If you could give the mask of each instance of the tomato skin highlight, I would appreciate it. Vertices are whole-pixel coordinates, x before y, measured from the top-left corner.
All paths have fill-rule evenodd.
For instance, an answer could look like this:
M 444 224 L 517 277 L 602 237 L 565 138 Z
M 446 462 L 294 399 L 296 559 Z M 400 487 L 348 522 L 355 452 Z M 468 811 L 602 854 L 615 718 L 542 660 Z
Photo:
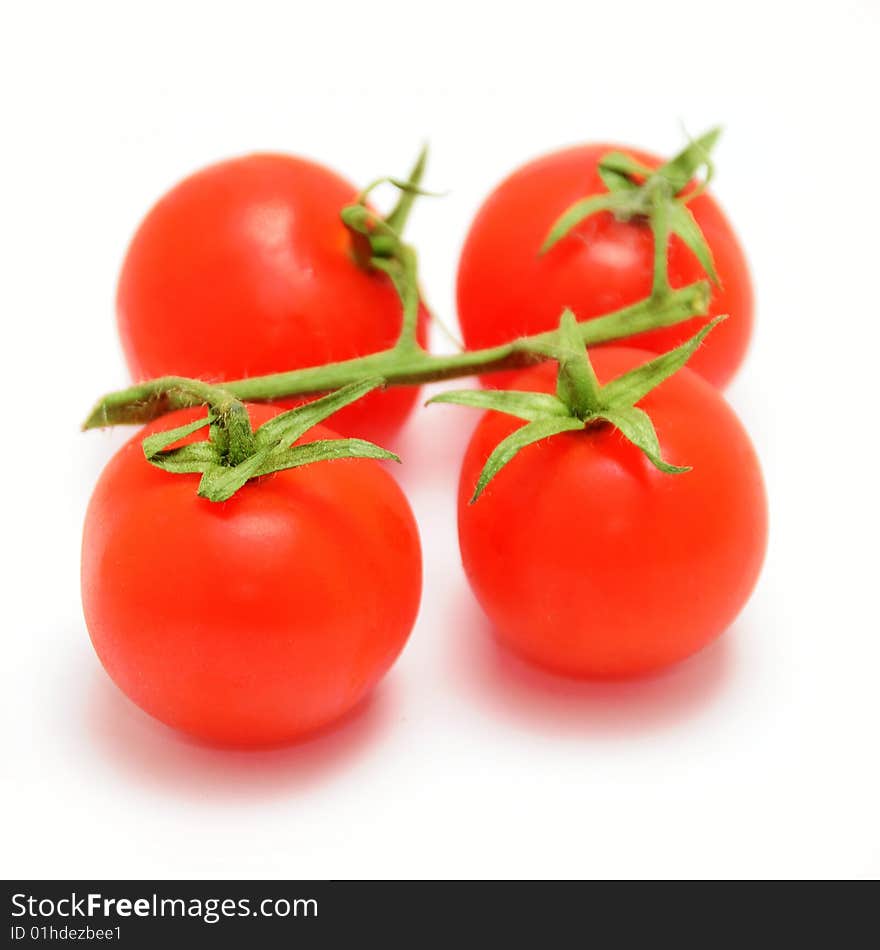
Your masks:
M 362 269 L 351 256 L 352 238 L 340 220 L 340 211 L 355 200 L 358 189 L 327 168 L 298 157 L 276 154 L 254 154 L 210 165 L 183 180 L 163 196 L 140 224 L 123 263 L 117 293 L 117 318 L 123 350 L 133 379 L 140 381 L 165 375 L 181 375 L 216 382 L 273 373 L 361 356 L 391 346 L 401 331 L 402 307 L 387 275 Z M 400 387 L 370 394 L 334 416 L 335 429 L 380 442 L 393 436 L 406 420 L 417 401 L 418 387 Z M 423 307 L 417 324 L 420 343 L 426 344 L 428 315 Z
M 405 496 L 389 473 L 371 459 L 331 461 L 280 472 L 248 483 L 227 502 L 216 504 L 196 496 L 199 475 L 171 475 L 145 461 L 140 443 L 145 433 L 182 425 L 198 413 L 184 410 L 167 416 L 135 435 L 111 460 L 100 477 L 86 514 L 82 554 L 82 592 L 85 618 L 95 650 L 116 685 L 141 708 L 168 725 L 213 744 L 246 747 L 292 742 L 341 718 L 362 700 L 390 667 L 406 642 L 416 618 L 421 592 L 421 556 L 417 527 Z M 255 426 L 275 414 L 269 406 L 250 406 Z M 318 425 L 302 441 L 334 437 L 332 431 Z
M 486 413 L 477 426 L 464 458 L 459 489 L 458 524 L 462 562 L 473 590 L 501 642 L 531 662 L 556 673 L 581 678 L 625 677 L 648 672 L 684 659 L 724 633 L 744 606 L 759 576 L 767 541 L 767 506 L 760 466 L 744 428 L 717 390 L 692 371 L 683 368 L 638 403 L 652 416 L 666 461 L 694 468 L 678 476 L 660 473 L 640 451 L 609 425 L 560 435 L 525 448 L 495 477 L 475 504 L 468 503 L 485 460 L 497 444 L 524 422 L 495 412 Z M 650 358 L 648 353 L 629 348 L 606 348 L 591 351 L 598 378 L 604 383 Z M 545 364 L 516 377 L 513 388 L 553 392 L 556 365 Z
M 651 168 L 663 163 L 654 155 L 616 145 L 595 144 L 571 147 L 539 158 L 517 169 L 490 194 L 473 221 L 461 252 L 457 281 L 457 307 L 463 339 L 469 350 L 496 345 L 517 337 L 556 328 L 563 308 L 571 308 L 579 320 L 596 317 L 635 303 L 650 295 L 653 275 L 653 238 L 647 221 L 617 221 L 609 211 L 593 215 L 542 256 L 538 252 L 554 221 L 573 203 L 589 195 L 608 192 L 598 173 L 599 160 L 610 151 L 624 151 Z M 721 286 L 713 288 L 708 315 L 633 337 L 627 344 L 661 354 L 684 342 L 717 315 L 730 315 L 689 362 L 689 366 L 719 387 L 726 386 L 744 359 L 753 326 L 753 292 L 747 264 L 733 229 L 713 198 L 706 192 L 688 204 L 713 252 Z M 669 277 L 672 288 L 679 288 L 706 277 L 693 253 L 673 234 L 669 246 Z M 513 374 L 490 374 L 483 379 L 487 386 L 507 387 Z

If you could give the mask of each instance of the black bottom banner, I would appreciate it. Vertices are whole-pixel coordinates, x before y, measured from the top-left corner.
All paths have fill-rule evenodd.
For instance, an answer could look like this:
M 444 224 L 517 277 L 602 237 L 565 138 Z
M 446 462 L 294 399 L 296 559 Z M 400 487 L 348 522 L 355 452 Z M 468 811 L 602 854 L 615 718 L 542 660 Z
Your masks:
M 859 903 L 864 911 L 877 894 L 862 887 L 836 893 L 851 905 L 845 914 L 822 914 L 822 902 L 803 902 L 803 894 L 787 887 L 788 903 L 777 889 L 762 908 L 750 893 L 748 900 L 731 898 L 730 890 L 695 883 L 521 882 L 429 882 L 275 881 L 7 881 L 4 946 L 109 945 L 137 948 L 176 947 L 198 948 L 230 943 L 252 947 L 345 947 L 353 945 L 415 948 L 441 939 L 453 946 L 488 942 L 551 948 L 592 943 L 617 947 L 644 946 L 644 939 L 673 938 L 685 946 L 711 946 L 722 934 L 725 940 L 764 941 L 774 933 L 791 938 L 795 924 L 807 924 L 813 939 L 829 938 L 828 946 L 859 946 Z

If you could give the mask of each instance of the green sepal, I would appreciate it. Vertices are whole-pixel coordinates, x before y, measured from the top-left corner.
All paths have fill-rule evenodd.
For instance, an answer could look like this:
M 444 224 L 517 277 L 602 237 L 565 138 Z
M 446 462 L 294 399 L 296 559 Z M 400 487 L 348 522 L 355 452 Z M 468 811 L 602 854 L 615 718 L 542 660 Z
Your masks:
M 656 431 L 650 418 L 645 411 L 633 406 L 621 406 L 616 408 L 602 410 L 593 418 L 605 420 L 619 430 L 621 434 L 643 452 L 656 468 L 665 473 L 678 474 L 692 470 L 687 466 L 675 466 L 663 460 Z
M 448 403 L 501 412 L 528 421 L 555 416 L 562 417 L 571 416 L 568 407 L 558 398 L 550 394 L 510 390 L 485 390 L 473 389 L 442 393 L 429 399 L 426 404 L 439 403 Z
M 252 478 L 257 477 L 259 468 L 270 454 L 271 450 L 267 448 L 259 451 L 233 467 L 216 464 L 206 469 L 203 474 L 196 494 L 213 502 L 221 502 L 229 499 Z
M 400 462 L 400 458 L 394 453 L 366 440 L 355 438 L 342 438 L 329 440 L 319 440 L 301 445 L 291 447 L 272 453 L 258 469 L 256 474 L 260 476 L 291 468 L 299 467 L 321 461 L 334 461 L 346 459 L 369 459 Z
M 331 393 L 279 414 L 266 422 L 255 431 L 254 436 L 255 444 L 257 448 L 280 443 L 292 444 L 311 428 L 346 406 L 358 400 L 371 391 L 383 385 L 385 380 L 380 377 L 372 377 L 345 386 Z
M 172 450 L 168 453 L 163 452 L 168 446 L 190 435 L 212 422 L 210 412 L 203 417 L 185 425 L 171 429 L 158 432 L 146 437 L 142 441 L 142 446 L 146 459 L 154 464 L 158 464 L 157 459 L 164 455 L 167 456 L 180 450 Z M 182 448 L 192 448 L 192 446 L 186 446 Z M 199 443 L 204 445 L 209 443 Z
M 536 442 L 565 432 L 583 429 L 585 424 L 582 420 L 568 416 L 537 419 L 517 429 L 497 445 L 487 460 L 480 475 L 470 503 L 475 503 L 487 486 L 503 467 L 509 463 L 522 449 Z
M 368 441 L 359 439 L 339 439 L 335 440 L 319 440 L 297 447 L 267 446 L 235 467 L 214 466 L 205 471 L 198 489 L 199 495 L 213 502 L 226 501 L 249 480 L 283 470 L 300 467 L 322 461 L 331 461 L 349 458 L 363 458 L 400 461 L 398 456 Z
M 598 174 L 609 191 L 620 191 L 633 192 L 638 190 L 640 185 L 631 179 L 634 177 L 644 179 L 652 174 L 652 170 L 623 152 L 616 151 L 605 154 L 598 164 Z
M 628 178 L 627 176 L 611 168 L 605 168 L 601 163 L 598 168 L 599 175 L 609 192 L 627 192 L 632 193 L 638 191 L 639 186 Z
M 219 454 L 211 441 L 203 441 L 176 449 L 150 454 L 145 451 L 145 455 L 150 463 L 164 470 L 175 474 L 202 473 L 213 467 L 222 465 Z
M 716 286 L 720 284 L 711 249 L 690 209 L 684 203 L 676 201 L 669 204 L 667 221 L 671 232 L 677 235 L 695 256 L 703 269 Z
M 571 230 L 591 216 L 604 211 L 626 213 L 632 211 L 633 193 L 626 191 L 613 191 L 585 198 L 574 203 L 558 218 L 551 228 L 538 253 L 543 254 L 550 250 L 556 243 L 569 234 Z
M 703 327 L 686 342 L 654 359 L 612 380 L 602 387 L 602 400 L 606 406 L 634 405 L 652 390 L 686 364 L 688 360 L 710 332 L 727 317 L 722 315 L 714 319 Z
M 715 127 L 700 137 L 690 142 L 688 146 L 658 169 L 654 174 L 665 179 L 669 186 L 673 195 L 677 195 L 692 179 L 700 167 L 705 166 L 711 176 L 712 166 L 710 155 L 721 134 L 721 127 Z
M 413 204 L 417 196 L 431 196 L 430 192 L 423 191 L 420 186 L 424 173 L 428 157 L 428 147 L 427 142 L 422 148 L 413 167 L 410 172 L 407 180 L 403 181 L 393 178 L 389 180 L 401 193 L 395 206 L 385 219 L 387 224 L 400 236 L 403 232 Z

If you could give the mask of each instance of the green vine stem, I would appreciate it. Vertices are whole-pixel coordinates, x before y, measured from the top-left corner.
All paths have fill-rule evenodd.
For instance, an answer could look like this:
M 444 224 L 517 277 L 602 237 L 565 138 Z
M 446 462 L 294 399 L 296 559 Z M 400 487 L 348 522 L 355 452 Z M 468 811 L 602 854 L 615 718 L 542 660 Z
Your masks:
M 447 355 L 432 354 L 417 346 L 395 346 L 377 353 L 329 364 L 223 383 L 222 390 L 235 399 L 246 401 L 263 401 L 328 392 L 369 377 L 383 377 L 386 386 L 419 384 L 524 367 L 553 356 L 560 343 L 558 329 L 518 339 L 499 346 Z M 604 316 L 579 322 L 577 328 L 581 342 L 588 346 L 624 339 L 643 332 L 676 324 L 705 313 L 709 305 L 710 289 L 708 281 L 700 281 L 673 291 L 660 300 L 647 299 Z M 153 420 L 177 408 L 203 404 L 188 381 L 177 377 L 161 377 L 106 395 L 96 405 L 84 423 L 86 429 L 122 424 L 138 424 Z
M 551 356 L 560 345 L 559 329 L 521 338 L 498 346 L 446 355 L 431 354 L 419 345 L 416 334 L 420 303 L 416 251 L 400 236 L 416 196 L 429 193 L 420 188 L 428 151 L 423 147 L 407 179 L 383 178 L 373 182 L 340 215 L 352 235 L 352 253 L 359 266 L 383 271 L 392 282 L 402 303 L 401 331 L 395 344 L 386 350 L 343 361 L 222 383 L 222 391 L 236 400 L 265 401 L 326 393 L 371 377 L 382 377 L 386 386 L 412 385 L 524 367 Z M 713 282 L 717 282 L 711 251 L 686 205 L 712 176 L 710 154 L 720 130 L 712 129 L 654 172 L 622 152 L 608 153 L 600 164 L 600 175 L 609 191 L 574 203 L 553 226 L 540 253 L 546 253 L 584 219 L 602 210 L 624 217 L 647 217 L 654 236 L 653 290 L 648 298 L 617 311 L 576 324 L 581 343 L 588 346 L 620 340 L 706 314 L 712 290 L 707 279 L 673 290 L 668 279 L 668 246 L 670 233 L 675 233 L 690 247 Z M 182 405 L 204 404 L 196 394 L 201 383 L 165 376 L 102 397 L 88 417 L 83 428 L 148 422 Z M 401 192 L 397 205 L 383 218 L 366 204 L 369 194 L 382 183 L 391 183 Z M 694 191 L 686 192 L 686 186 L 700 166 L 706 169 L 705 181 Z

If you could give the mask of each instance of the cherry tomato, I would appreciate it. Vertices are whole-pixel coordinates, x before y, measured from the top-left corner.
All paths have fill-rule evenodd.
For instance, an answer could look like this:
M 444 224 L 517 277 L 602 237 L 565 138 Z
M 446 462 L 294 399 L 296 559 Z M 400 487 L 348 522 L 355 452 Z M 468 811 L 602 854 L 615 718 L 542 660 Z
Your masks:
M 117 295 L 118 322 L 124 352 L 133 378 L 140 380 L 166 375 L 184 375 L 214 382 L 273 373 L 355 357 L 393 345 L 401 327 L 402 307 L 387 275 L 361 268 L 353 258 L 351 236 L 340 220 L 340 211 L 357 197 L 355 187 L 323 166 L 288 155 L 257 154 L 221 162 L 193 174 L 168 192 L 147 215 L 133 239 L 122 268 Z M 339 412 L 333 420 L 337 430 L 383 443 L 400 428 L 414 406 L 419 391 L 413 387 L 378 391 Z M 427 311 L 421 311 L 418 336 L 424 345 L 427 335 Z
M 538 252 L 552 225 L 567 208 L 582 197 L 607 191 L 598 174 L 599 159 L 612 150 L 624 151 L 651 168 L 662 164 L 656 156 L 613 145 L 584 145 L 559 151 L 530 162 L 513 173 L 490 195 L 474 219 L 460 257 L 457 285 L 457 302 L 460 325 L 466 346 L 475 349 L 499 344 L 516 337 L 556 328 L 563 308 L 570 307 L 581 321 L 633 304 L 650 295 L 653 271 L 653 238 L 647 221 L 618 221 L 609 211 L 589 217 L 544 255 Z M 708 315 L 634 337 L 633 345 L 660 353 L 681 344 L 712 318 L 725 313 L 730 317 L 692 358 L 688 365 L 720 388 L 729 381 L 744 358 L 753 324 L 753 294 L 745 258 L 730 224 L 713 198 L 707 192 L 691 200 L 689 207 L 700 226 L 713 253 L 721 286 L 714 288 Z M 679 288 L 707 276 L 690 250 L 674 234 L 670 239 L 668 271 L 672 288 Z M 484 380 L 491 386 L 509 385 L 511 374 L 493 374 Z
M 374 687 L 401 651 L 416 618 L 421 588 L 421 558 L 417 529 L 409 505 L 393 478 L 377 462 L 363 459 L 321 462 L 250 481 L 227 502 L 213 503 L 195 495 L 199 475 L 172 475 L 146 463 L 140 443 L 144 434 L 189 422 L 196 414 L 188 411 L 171 414 L 136 435 L 112 458 L 100 478 L 87 510 L 82 551 L 82 591 L 85 617 L 94 647 L 111 678 L 132 701 L 164 723 L 212 743 L 237 746 L 272 745 L 294 740 L 345 715 Z M 270 407 L 249 407 L 255 426 L 274 414 Z M 320 425 L 304 436 L 304 441 L 335 436 Z
M 766 546 L 767 518 L 765 494 L 758 460 L 742 425 L 717 390 L 687 368 L 662 383 L 638 404 L 652 417 L 666 461 L 693 469 L 677 475 L 660 473 L 641 452 L 608 424 L 557 436 L 527 447 L 499 472 L 474 505 L 468 502 L 485 461 L 497 444 L 524 422 L 492 411 L 480 420 L 467 450 L 461 474 L 458 524 L 463 565 L 477 598 L 496 629 L 498 638 L 526 659 L 555 672 L 578 677 L 628 676 L 663 667 L 696 652 L 726 630 L 745 604 L 758 577 Z M 597 376 L 604 382 L 644 362 L 651 355 L 631 348 L 605 348 L 592 351 Z M 517 377 L 515 388 L 553 392 L 555 366 L 544 364 Z

